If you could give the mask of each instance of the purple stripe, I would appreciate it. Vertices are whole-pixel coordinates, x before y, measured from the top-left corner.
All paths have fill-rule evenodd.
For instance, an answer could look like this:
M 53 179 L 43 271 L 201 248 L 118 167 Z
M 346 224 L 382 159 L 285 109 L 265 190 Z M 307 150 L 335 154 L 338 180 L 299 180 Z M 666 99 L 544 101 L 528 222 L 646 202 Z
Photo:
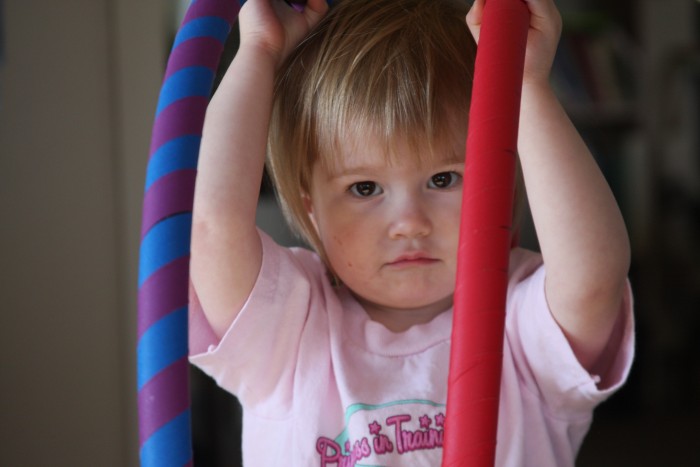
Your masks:
M 200 0 L 191 4 L 187 11 L 183 21 L 183 25 L 192 20 L 201 17 L 210 16 L 214 16 L 222 18 L 231 23 L 235 20 L 240 8 L 239 0 L 228 0 L 208 1 Z
M 163 267 L 156 272 L 143 283 L 138 292 L 138 310 L 137 339 L 140 340 L 145 331 L 167 314 L 188 305 L 189 277 L 189 256 L 175 260 Z
M 187 357 L 184 357 L 166 368 L 146 383 L 138 394 L 138 404 L 141 415 L 139 422 L 139 443 L 140 447 L 155 432 L 189 407 L 189 393 L 187 380 L 189 371 Z
M 182 43 L 176 48 L 171 53 L 164 78 L 165 82 L 172 74 L 182 69 L 193 66 L 201 66 L 206 67 L 216 72 L 223 46 L 218 40 L 208 37 L 190 39 Z
M 175 102 L 163 110 L 155 120 L 150 150 L 151 155 L 155 153 L 162 145 L 175 138 L 186 135 L 201 135 L 203 125 L 204 117 L 208 103 L 208 98 L 199 96 L 185 98 Z
M 197 172 L 193 170 L 181 170 L 166 175 L 157 180 L 146 193 L 144 197 L 142 220 L 142 239 L 153 226 L 160 221 L 175 214 L 192 211 L 195 181 Z

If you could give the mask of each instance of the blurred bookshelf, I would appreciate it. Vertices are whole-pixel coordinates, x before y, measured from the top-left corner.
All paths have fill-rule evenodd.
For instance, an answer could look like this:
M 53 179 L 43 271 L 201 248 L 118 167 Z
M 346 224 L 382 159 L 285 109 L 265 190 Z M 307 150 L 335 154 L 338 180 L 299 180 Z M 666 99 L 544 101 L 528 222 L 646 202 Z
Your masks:
M 573 122 L 583 135 L 615 193 L 628 226 L 634 252 L 630 278 L 635 295 L 637 357 L 628 385 L 596 411 L 595 421 L 579 456 L 577 466 L 700 466 L 700 449 L 694 441 L 700 436 L 700 250 L 700 21 L 700 2 L 690 0 L 586 1 L 558 1 L 565 26 L 552 73 L 552 83 Z
M 552 84 L 572 119 L 578 124 L 586 126 L 608 125 L 613 126 L 632 126 L 638 124 L 639 106 L 639 48 L 626 31 L 622 28 L 606 13 L 594 12 L 576 12 L 563 14 L 564 29 L 556 55 L 551 78 Z

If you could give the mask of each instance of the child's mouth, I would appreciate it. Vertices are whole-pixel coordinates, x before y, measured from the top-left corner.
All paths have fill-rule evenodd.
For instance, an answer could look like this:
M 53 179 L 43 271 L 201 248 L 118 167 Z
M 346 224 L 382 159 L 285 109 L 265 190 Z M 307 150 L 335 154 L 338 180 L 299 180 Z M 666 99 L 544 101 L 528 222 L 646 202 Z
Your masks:
M 402 255 L 388 263 L 389 266 L 394 267 L 406 267 L 417 266 L 430 265 L 435 263 L 439 260 L 433 258 L 428 255 L 421 252 L 415 252 Z

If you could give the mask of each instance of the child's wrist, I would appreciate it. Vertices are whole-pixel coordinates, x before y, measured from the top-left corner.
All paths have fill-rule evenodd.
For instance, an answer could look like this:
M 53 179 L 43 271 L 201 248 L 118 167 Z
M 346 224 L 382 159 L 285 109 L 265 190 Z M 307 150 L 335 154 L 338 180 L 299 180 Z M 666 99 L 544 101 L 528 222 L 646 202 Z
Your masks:
M 271 66 L 276 70 L 282 60 L 282 52 L 264 43 L 251 40 L 246 41 L 242 40 L 237 51 L 237 56 L 247 59 L 249 59 L 255 63 L 263 66 L 267 65 Z

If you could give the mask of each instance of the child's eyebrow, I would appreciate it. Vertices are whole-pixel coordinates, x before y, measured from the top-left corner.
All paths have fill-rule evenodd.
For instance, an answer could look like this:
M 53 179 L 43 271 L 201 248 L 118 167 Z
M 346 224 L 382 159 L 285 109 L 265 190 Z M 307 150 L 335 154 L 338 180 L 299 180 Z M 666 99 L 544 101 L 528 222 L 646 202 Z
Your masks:
M 361 175 L 371 175 L 391 166 L 388 162 L 387 164 L 375 165 L 357 165 L 345 166 L 341 164 L 335 164 L 334 166 L 326 168 L 326 172 L 327 180 L 331 181 L 343 177 Z M 428 162 L 428 164 L 436 168 L 455 165 L 460 165 L 464 163 L 464 157 L 457 154 L 453 154 L 437 159 Z
M 378 171 L 388 166 L 384 164 L 380 165 L 361 165 L 345 166 L 337 164 L 332 167 L 327 168 L 326 171 L 328 180 L 332 180 L 347 176 L 362 175 L 370 174 Z
M 463 164 L 465 161 L 465 156 L 464 151 L 450 153 L 450 155 L 441 159 L 436 160 L 436 165 L 446 165 Z

